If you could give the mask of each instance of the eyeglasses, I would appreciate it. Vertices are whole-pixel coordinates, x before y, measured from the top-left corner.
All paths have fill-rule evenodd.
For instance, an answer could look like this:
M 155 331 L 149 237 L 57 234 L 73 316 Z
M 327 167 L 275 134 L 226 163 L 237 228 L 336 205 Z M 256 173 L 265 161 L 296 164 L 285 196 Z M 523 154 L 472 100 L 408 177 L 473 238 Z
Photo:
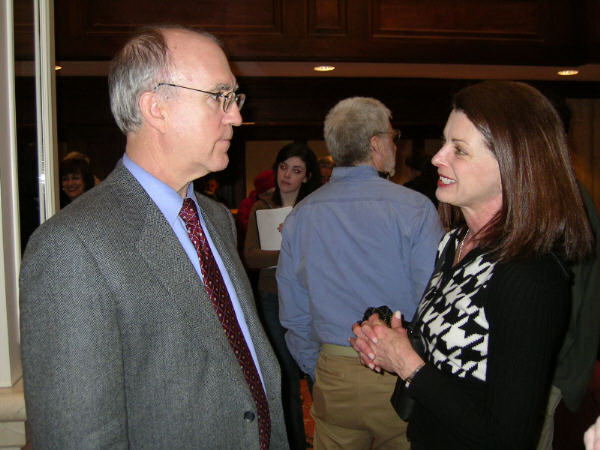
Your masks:
M 221 102 L 222 106 L 224 112 L 227 113 L 234 102 L 236 103 L 239 110 L 241 111 L 245 101 L 246 97 L 244 93 L 238 93 L 231 91 L 227 93 L 215 92 L 206 91 L 175 84 L 169 83 L 158 83 L 155 88 L 155 89 L 161 86 L 167 86 L 186 89 L 206 94 L 212 96 L 214 100 Z
M 394 129 L 390 131 L 386 131 L 376 132 L 375 135 L 384 134 L 391 134 L 392 141 L 393 141 L 395 145 L 399 145 L 401 136 L 402 135 L 401 131 L 397 129 Z

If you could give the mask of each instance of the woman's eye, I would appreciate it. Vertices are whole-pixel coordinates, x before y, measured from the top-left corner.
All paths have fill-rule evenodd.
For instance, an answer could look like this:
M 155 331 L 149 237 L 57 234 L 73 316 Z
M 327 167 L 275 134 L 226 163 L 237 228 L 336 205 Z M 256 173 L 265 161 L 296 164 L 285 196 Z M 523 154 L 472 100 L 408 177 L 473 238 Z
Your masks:
M 459 147 L 455 147 L 455 154 L 460 155 L 466 155 L 466 152 L 464 151 Z

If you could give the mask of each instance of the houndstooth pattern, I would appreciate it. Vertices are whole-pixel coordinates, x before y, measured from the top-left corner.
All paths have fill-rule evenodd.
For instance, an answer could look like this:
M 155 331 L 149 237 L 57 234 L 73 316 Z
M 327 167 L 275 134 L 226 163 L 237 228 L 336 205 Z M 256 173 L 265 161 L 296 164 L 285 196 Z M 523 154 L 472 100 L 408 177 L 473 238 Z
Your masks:
M 205 289 L 227 336 L 229 342 L 238 360 L 257 407 L 261 450 L 265 450 L 269 448 L 271 425 L 268 403 L 260 378 L 249 349 L 240 327 L 228 292 L 220 270 L 201 226 L 195 204 L 191 198 L 186 198 L 179 214 L 185 224 L 189 236 L 198 254 Z
M 462 378 L 474 378 L 482 381 L 486 381 L 489 326 L 482 301 L 483 295 L 476 295 L 486 287 L 494 272 L 496 262 L 491 260 L 490 255 L 483 253 L 473 259 L 450 269 L 451 277 L 443 287 L 444 270 L 439 270 L 434 274 L 424 295 L 423 301 L 420 306 L 420 328 L 427 351 L 432 363 L 441 370 Z M 454 243 L 450 242 L 453 233 L 448 233 L 439 246 L 438 259 L 445 247 Z M 459 242 L 455 239 L 454 246 Z

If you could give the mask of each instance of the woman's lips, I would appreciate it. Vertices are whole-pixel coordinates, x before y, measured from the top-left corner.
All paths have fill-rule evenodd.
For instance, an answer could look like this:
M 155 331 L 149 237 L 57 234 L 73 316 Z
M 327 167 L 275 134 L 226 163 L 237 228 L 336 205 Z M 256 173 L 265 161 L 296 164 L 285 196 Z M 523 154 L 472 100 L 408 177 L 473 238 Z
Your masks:
M 457 181 L 447 177 L 440 175 L 439 176 L 437 184 L 439 187 L 443 187 L 451 185 L 455 183 Z

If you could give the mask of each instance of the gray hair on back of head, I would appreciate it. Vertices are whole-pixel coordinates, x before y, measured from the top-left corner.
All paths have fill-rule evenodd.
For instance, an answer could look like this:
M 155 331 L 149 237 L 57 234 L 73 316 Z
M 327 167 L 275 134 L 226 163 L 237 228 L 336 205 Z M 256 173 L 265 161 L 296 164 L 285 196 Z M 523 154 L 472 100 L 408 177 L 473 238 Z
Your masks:
M 391 116 L 390 110 L 381 102 L 375 98 L 365 97 L 352 97 L 343 100 L 336 104 L 327 114 L 324 125 L 324 135 L 327 147 L 337 166 L 353 166 L 370 160 L 370 138 L 378 133 L 388 131 L 388 126 Z
M 167 44 L 164 35 L 164 31 L 171 30 L 180 30 L 200 34 L 212 40 L 220 46 L 218 39 L 210 33 L 195 30 L 179 25 L 159 25 L 140 28 L 115 56 L 112 60 L 108 78 L 111 110 L 117 124 L 124 134 L 135 131 L 142 125 L 142 119 L 139 107 L 140 96 L 144 93 L 153 90 L 159 82 L 169 82 L 171 73 L 171 63 Z

